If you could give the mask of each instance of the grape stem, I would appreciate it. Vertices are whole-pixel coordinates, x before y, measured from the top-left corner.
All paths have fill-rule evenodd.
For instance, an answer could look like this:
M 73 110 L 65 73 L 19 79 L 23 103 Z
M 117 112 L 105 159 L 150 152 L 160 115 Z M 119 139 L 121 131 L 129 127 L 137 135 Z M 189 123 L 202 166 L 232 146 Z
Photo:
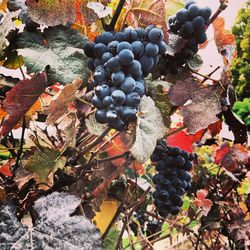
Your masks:
M 218 9 L 213 15 L 210 19 L 210 21 L 208 25 L 208 26 L 212 23 L 213 23 L 214 20 L 218 17 L 221 12 L 227 8 L 227 2 L 226 4 L 224 0 L 221 0 L 220 3 L 220 5 Z
M 118 19 L 120 15 L 124 5 L 126 1 L 124 0 L 120 0 L 114 14 L 110 23 L 111 24 L 106 24 L 104 20 L 102 19 L 101 18 L 103 29 L 106 31 L 114 31 L 115 26 Z

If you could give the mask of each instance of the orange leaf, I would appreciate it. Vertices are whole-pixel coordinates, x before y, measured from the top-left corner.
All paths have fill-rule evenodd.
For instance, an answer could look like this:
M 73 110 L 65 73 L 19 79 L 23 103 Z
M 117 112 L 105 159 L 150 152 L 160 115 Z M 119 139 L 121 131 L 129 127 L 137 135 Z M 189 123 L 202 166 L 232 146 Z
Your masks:
M 4 175 L 4 176 L 8 176 L 11 177 L 12 175 L 11 167 L 15 164 L 15 159 L 9 159 L 7 163 L 6 163 L 2 166 L 0 168 L 0 173 Z
M 226 30 L 225 29 L 225 22 L 224 18 L 220 17 L 218 17 L 214 20 L 213 25 L 215 33 L 214 36 L 216 44 L 221 51 L 226 45 L 230 45 L 235 44 L 235 37 L 230 31 Z
M 40 100 L 37 100 L 28 111 L 26 114 L 26 117 L 30 119 L 31 119 L 32 116 L 36 114 L 36 112 L 41 111 L 42 107 Z
M 5 117 L 9 114 L 7 113 L 1 108 L 0 109 L 0 119 L 6 118 Z

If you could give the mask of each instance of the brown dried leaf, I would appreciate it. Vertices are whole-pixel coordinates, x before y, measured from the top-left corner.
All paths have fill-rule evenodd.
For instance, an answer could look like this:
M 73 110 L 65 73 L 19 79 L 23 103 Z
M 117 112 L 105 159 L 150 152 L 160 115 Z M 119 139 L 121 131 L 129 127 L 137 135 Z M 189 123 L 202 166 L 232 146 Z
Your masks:
M 195 91 L 200 90 L 199 84 L 198 83 L 195 79 L 191 78 L 189 78 L 183 81 L 177 81 L 176 84 L 172 85 L 169 91 L 168 95 L 170 103 L 175 106 L 181 106 L 185 104 L 193 95 Z
M 30 79 L 26 79 L 21 81 L 7 93 L 6 97 L 2 103 L 2 109 L 8 113 L 7 118 L 3 122 L 0 129 L 0 136 L 6 136 L 29 110 L 37 100 L 44 91 L 48 84 L 46 74 L 44 73 L 40 73 L 35 75 Z
M 51 1 L 41 0 L 37 1 L 33 0 L 26 0 L 26 3 L 28 7 L 28 12 L 32 20 L 40 24 L 48 26 L 55 26 L 61 24 L 67 24 L 67 22 L 73 23 L 76 17 L 76 15 L 74 5 L 75 0 L 57 0 Z
M 216 122 L 220 119 L 216 116 L 222 112 L 220 101 L 220 96 L 222 92 L 220 85 L 210 86 L 199 89 L 201 90 L 196 91 L 194 95 L 190 104 L 188 104 L 182 108 L 182 112 L 184 120 L 184 123 L 187 127 L 187 132 L 193 134 L 200 130 L 207 128 L 211 124 Z
M 62 91 L 58 93 L 58 95 L 57 99 L 52 101 L 49 108 L 48 112 L 49 114 L 46 120 L 46 124 L 52 124 L 54 123 L 65 114 L 66 114 L 70 105 L 71 105 L 75 98 L 75 94 L 78 89 L 82 83 L 82 79 L 78 78 L 71 83 L 73 84 L 70 84 L 64 87 Z

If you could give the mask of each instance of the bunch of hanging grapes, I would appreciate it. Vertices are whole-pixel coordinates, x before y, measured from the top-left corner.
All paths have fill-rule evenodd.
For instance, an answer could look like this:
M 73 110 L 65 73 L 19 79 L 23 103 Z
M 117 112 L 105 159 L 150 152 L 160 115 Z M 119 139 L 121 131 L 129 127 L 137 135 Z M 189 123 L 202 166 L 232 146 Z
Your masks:
M 130 28 L 126 28 L 121 32 L 104 32 L 95 38 L 93 43 L 87 43 L 84 50 L 88 58 L 88 68 L 94 72 L 93 77 L 93 82 L 95 95 L 93 96 L 92 103 L 97 109 L 95 115 L 97 122 L 103 124 L 107 124 L 112 128 L 119 130 L 123 129 L 131 122 L 136 120 L 136 115 L 141 98 L 145 92 L 145 84 L 144 77 L 149 74 L 153 66 L 157 64 L 159 60 L 159 56 L 165 54 L 167 46 L 163 40 L 163 32 L 152 24 L 145 29 L 139 28 L 134 29 Z
M 191 177 L 188 172 L 192 169 L 192 162 L 195 158 L 195 155 L 182 150 L 178 147 L 171 147 L 167 145 L 165 140 L 162 140 L 157 146 L 152 155 L 151 160 L 155 165 L 158 173 L 153 176 L 153 181 L 157 190 L 153 193 L 153 197 L 155 201 L 155 205 L 157 209 L 160 216 L 165 217 L 169 215 L 169 214 L 176 215 L 178 214 L 183 203 L 181 196 L 185 194 L 187 190 L 191 189 Z
M 207 7 L 199 7 L 195 0 L 189 0 L 185 2 L 184 8 L 179 10 L 176 14 L 170 17 L 168 21 L 170 32 L 179 36 L 186 40 L 184 46 L 181 51 L 172 55 L 167 54 L 161 58 L 160 62 L 161 66 L 159 70 L 163 76 L 167 73 L 176 74 L 179 72 L 180 66 L 184 65 L 188 59 L 192 59 L 194 55 L 198 52 L 199 44 L 203 43 L 207 40 L 206 29 L 210 22 L 210 17 L 212 13 L 211 8 Z

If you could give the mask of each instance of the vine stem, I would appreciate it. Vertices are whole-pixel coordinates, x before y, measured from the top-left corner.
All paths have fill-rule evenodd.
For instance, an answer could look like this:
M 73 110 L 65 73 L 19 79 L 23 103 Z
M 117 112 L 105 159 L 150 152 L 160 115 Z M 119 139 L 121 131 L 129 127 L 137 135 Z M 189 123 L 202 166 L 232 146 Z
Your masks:
M 107 31 L 114 31 L 115 26 L 118 19 L 121 13 L 123 7 L 126 1 L 127 0 L 120 0 L 113 16 L 111 21 L 109 25 L 106 24 L 102 18 L 102 25 L 104 30 Z
M 227 8 L 227 5 L 224 0 L 221 0 L 220 3 L 220 5 L 218 9 L 213 15 L 210 19 L 210 21 L 208 25 L 208 26 L 212 23 L 213 23 L 214 20 L 218 17 L 221 12 Z
M 185 129 L 186 128 L 188 127 L 184 126 L 186 125 L 182 126 L 176 129 L 175 130 L 168 133 L 163 136 L 163 140 L 164 139 L 167 137 L 177 133 Z
M 126 228 L 126 226 L 130 219 L 133 214 L 134 210 L 135 212 L 139 206 L 144 202 L 146 198 L 148 193 L 150 192 L 151 188 L 150 186 L 142 195 L 141 197 L 132 209 L 131 209 L 126 218 L 127 218 L 125 222 L 124 223 L 119 235 L 115 249 L 116 250 L 118 250 L 121 243 L 123 234 Z
M 110 131 L 111 129 L 109 126 L 94 142 L 86 146 L 78 155 L 75 159 L 75 161 L 77 161 L 84 155 L 88 152 L 94 147 L 98 145 Z
M 133 158 L 131 157 L 129 157 L 124 164 L 111 174 L 109 178 L 104 181 L 92 191 L 91 195 L 93 198 L 98 197 L 98 196 L 108 185 L 122 173 L 125 169 L 127 167 L 133 162 Z

